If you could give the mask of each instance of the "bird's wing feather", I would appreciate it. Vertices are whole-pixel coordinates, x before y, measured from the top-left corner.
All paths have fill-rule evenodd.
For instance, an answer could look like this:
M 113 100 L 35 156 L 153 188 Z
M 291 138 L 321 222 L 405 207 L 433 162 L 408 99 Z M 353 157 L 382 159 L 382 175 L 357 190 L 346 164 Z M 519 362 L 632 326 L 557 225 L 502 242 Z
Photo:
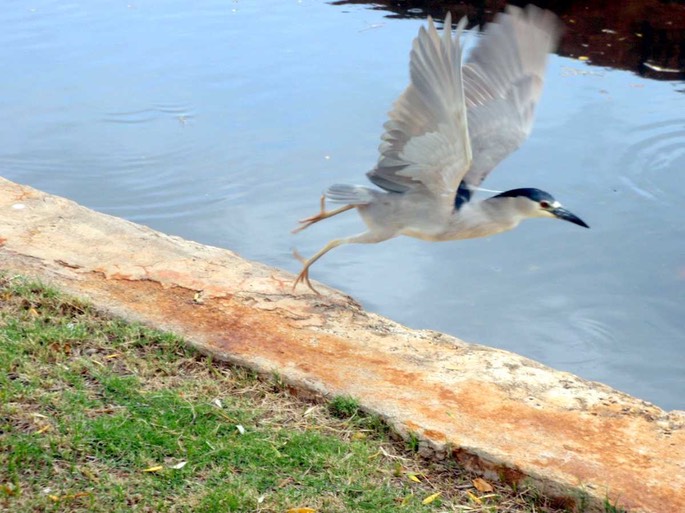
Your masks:
M 461 61 L 462 49 L 459 38 L 465 25 L 465 19 L 460 22 L 456 36 L 452 39 L 451 18 L 449 14 L 446 18 L 442 38 L 438 33 L 431 18 L 427 29 L 421 28 L 418 37 L 414 40 L 410 61 L 410 84 L 396 102 L 384 126 L 385 130 L 379 150 L 381 154 L 376 167 L 367 175 L 372 182 L 388 191 L 401 192 L 421 188 L 426 189 L 446 204 L 452 204 L 456 189 L 469 167 L 472 159 L 467 124 Z
M 462 70 L 468 116 L 468 126 L 474 162 L 463 180 L 470 186 L 477 187 L 497 164 L 520 146 L 528 136 L 532 127 L 535 107 L 541 94 L 547 57 L 556 47 L 562 32 L 562 25 L 555 14 L 530 5 L 525 9 L 508 6 L 506 13 L 500 13 L 493 22 L 487 25 L 479 42 L 467 59 Z

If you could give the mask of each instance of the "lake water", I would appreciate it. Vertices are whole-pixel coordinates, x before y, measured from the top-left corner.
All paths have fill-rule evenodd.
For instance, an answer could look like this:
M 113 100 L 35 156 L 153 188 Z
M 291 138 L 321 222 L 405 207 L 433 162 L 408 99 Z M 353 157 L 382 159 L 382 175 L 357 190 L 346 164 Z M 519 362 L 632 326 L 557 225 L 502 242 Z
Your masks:
M 312 0 L 74 2 L 39 0 L 6 2 L 0 13 L 0 55 L 4 78 L 0 83 L 0 176 L 72 199 L 89 207 L 203 243 L 233 249 L 245 257 L 297 272 L 301 265 L 291 257 L 292 247 L 309 256 L 331 239 L 360 232 L 363 227 L 355 213 L 344 214 L 292 236 L 297 219 L 317 212 L 320 192 L 333 182 L 365 183 L 364 173 L 375 164 L 382 124 L 391 105 L 408 81 L 408 51 L 422 21 L 385 18 L 385 13 L 362 6 L 336 6 Z M 598 380 L 667 408 L 685 408 L 685 83 L 647 80 L 632 73 L 596 67 L 572 59 L 553 56 L 532 137 L 490 176 L 483 186 L 499 190 L 530 186 L 547 190 L 593 227 L 590 231 L 565 222 L 529 220 L 514 231 L 486 239 L 434 244 L 402 238 L 375 245 L 339 247 L 313 266 L 312 277 L 351 294 L 367 308 L 413 327 L 444 331 L 470 341 L 510 350 L 593 380 Z

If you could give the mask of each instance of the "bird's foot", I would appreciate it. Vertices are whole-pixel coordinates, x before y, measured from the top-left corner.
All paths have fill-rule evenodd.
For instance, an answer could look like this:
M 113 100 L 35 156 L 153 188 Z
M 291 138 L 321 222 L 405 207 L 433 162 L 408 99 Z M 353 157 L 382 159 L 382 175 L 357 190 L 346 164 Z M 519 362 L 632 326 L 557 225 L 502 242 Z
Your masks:
M 325 195 L 322 195 L 320 201 L 320 212 L 312 216 L 297 221 L 302 225 L 294 229 L 293 229 L 291 233 L 295 234 L 307 228 L 313 224 L 326 218 L 330 215 L 325 209 Z
M 293 254 L 295 258 L 303 264 L 303 268 L 295 280 L 293 284 L 293 292 L 299 283 L 305 283 L 315 294 L 320 295 L 320 293 L 312 284 L 309 277 L 309 268 L 312 262 L 308 261 L 297 252 L 297 250 L 293 250 Z
M 314 224 L 326 218 L 326 212 L 322 212 L 316 215 L 311 216 L 298 221 L 301 225 L 291 231 L 292 234 L 296 234 Z
M 320 212 L 312 216 L 299 220 L 300 226 L 292 230 L 293 234 L 297 233 L 320 221 L 354 208 L 352 205 L 347 205 L 331 211 L 326 211 L 325 206 L 325 195 L 322 195 L 320 201 Z

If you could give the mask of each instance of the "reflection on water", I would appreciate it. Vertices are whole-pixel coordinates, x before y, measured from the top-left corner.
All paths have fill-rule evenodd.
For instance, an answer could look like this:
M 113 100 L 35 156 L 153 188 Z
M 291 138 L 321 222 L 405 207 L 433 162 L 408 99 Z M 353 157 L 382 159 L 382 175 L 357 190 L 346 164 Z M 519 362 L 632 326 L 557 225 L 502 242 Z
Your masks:
M 670 80 L 685 79 L 685 3 L 660 0 L 631 0 L 628 6 L 625 2 L 599 2 L 592 0 L 536 0 L 535 5 L 554 11 L 566 24 L 566 32 L 558 52 L 559 56 L 580 57 L 596 65 L 630 70 L 651 78 Z M 429 14 L 441 20 L 447 10 L 451 10 L 454 20 L 467 15 L 471 26 L 482 26 L 493 18 L 508 3 L 522 7 L 531 2 L 527 0 L 476 0 L 456 3 L 437 0 L 427 3 L 421 0 L 407 0 L 400 2 L 393 0 L 377 0 L 371 8 L 392 12 L 387 16 L 396 18 L 423 17 Z M 335 0 L 334 5 L 367 4 L 369 0 Z
M 364 183 L 364 172 L 372 167 L 387 109 L 406 85 L 409 48 L 421 19 L 385 19 L 384 13 L 353 5 L 333 6 L 311 1 L 204 2 L 66 3 L 55 0 L 39 0 L 29 5 L 13 1 L 1 11 L 0 55 L 8 80 L 0 82 L 0 175 L 67 197 L 94 208 L 200 242 L 234 249 L 245 256 L 297 272 L 299 265 L 290 255 L 292 246 L 309 255 L 331 238 L 356 233 L 363 226 L 353 213 L 331 219 L 291 238 L 289 231 L 299 219 L 317 211 L 320 191 L 333 182 Z M 551 192 L 592 226 L 591 231 L 548 220 L 530 220 L 512 232 L 487 239 L 432 244 L 401 238 L 377 245 L 341 247 L 313 267 L 313 277 L 347 291 L 375 311 L 414 327 L 442 330 L 469 340 L 512 350 L 591 379 L 600 380 L 669 408 L 685 408 L 685 229 L 680 205 L 685 194 L 685 99 L 683 82 L 661 82 L 554 56 L 531 139 L 487 179 L 486 187 L 502 190 L 531 185 Z

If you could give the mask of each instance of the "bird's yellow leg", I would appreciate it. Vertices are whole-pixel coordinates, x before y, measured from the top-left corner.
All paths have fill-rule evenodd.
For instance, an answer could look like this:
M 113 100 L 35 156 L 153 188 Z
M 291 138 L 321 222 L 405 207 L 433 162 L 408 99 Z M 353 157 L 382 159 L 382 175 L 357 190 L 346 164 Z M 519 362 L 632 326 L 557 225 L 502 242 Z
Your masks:
M 293 285 L 293 291 L 299 283 L 304 282 L 314 292 L 319 295 L 321 294 L 313 286 L 309 278 L 309 269 L 313 263 L 319 259 L 325 254 L 339 245 L 347 243 L 348 239 L 336 239 L 331 241 L 319 251 L 309 259 L 304 259 L 295 251 L 293 252 L 295 257 L 301 262 L 303 263 L 303 268 L 297 277 Z
M 292 230 L 293 235 L 301 231 L 315 223 L 354 208 L 356 208 L 352 205 L 347 205 L 334 210 L 328 211 L 325 210 L 325 195 L 322 195 L 320 202 L 320 213 L 298 221 L 302 225 Z

